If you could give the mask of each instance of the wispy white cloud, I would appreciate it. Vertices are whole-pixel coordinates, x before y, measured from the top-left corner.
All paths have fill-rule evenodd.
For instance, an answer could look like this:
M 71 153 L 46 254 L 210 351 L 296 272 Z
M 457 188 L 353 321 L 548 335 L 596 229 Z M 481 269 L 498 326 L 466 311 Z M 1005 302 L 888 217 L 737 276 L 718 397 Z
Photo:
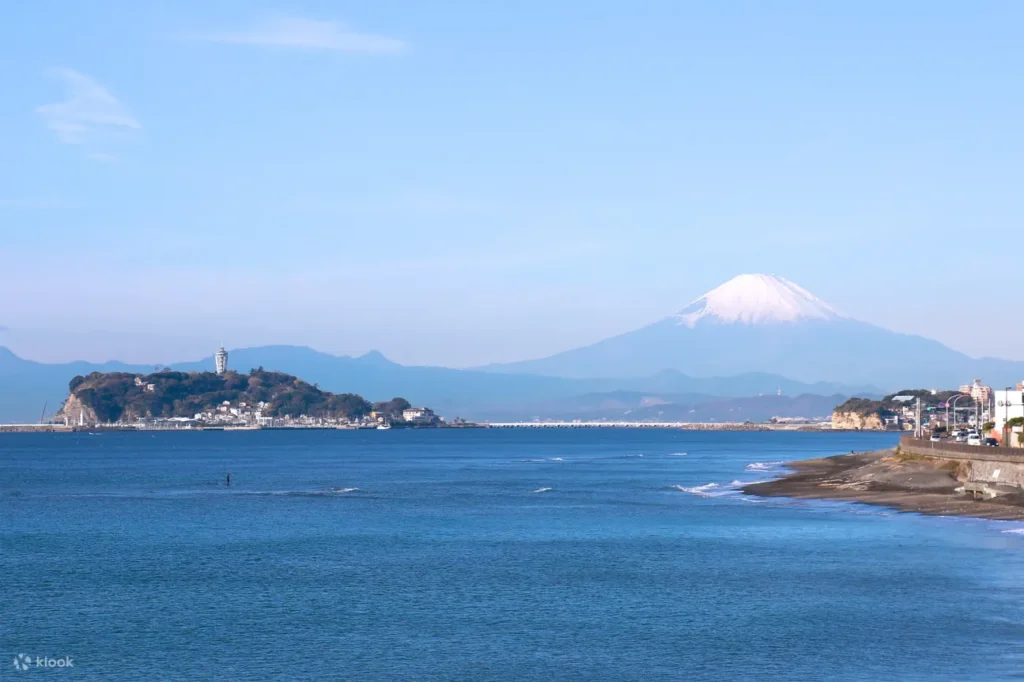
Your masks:
M 379 35 L 358 32 L 343 23 L 282 16 L 271 16 L 257 21 L 240 30 L 194 36 L 198 40 L 229 44 L 315 50 L 329 50 L 364 53 L 394 53 L 404 51 L 408 46 L 401 40 Z
M 121 102 L 105 88 L 90 77 L 72 69 L 58 68 L 51 71 L 52 75 L 64 82 L 67 89 L 67 97 L 64 101 L 38 106 L 36 111 L 61 142 L 69 144 L 96 147 L 112 140 L 136 135 L 142 127 Z M 92 156 L 110 156 L 99 152 L 93 152 Z

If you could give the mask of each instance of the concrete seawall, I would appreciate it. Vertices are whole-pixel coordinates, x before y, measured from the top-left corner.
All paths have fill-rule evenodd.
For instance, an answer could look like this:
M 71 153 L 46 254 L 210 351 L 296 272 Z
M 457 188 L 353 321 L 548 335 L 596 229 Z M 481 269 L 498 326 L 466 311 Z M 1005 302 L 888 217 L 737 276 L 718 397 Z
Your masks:
M 903 454 L 967 462 L 969 466 L 968 482 L 994 484 L 1024 488 L 1024 451 L 1018 448 L 999 448 L 940 443 L 905 436 L 900 439 L 900 452 Z
M 960 460 L 983 461 L 1024 464 L 1024 449 L 1018 448 L 975 446 L 953 443 L 933 442 L 908 436 L 902 436 L 899 445 L 901 452 L 921 456 Z

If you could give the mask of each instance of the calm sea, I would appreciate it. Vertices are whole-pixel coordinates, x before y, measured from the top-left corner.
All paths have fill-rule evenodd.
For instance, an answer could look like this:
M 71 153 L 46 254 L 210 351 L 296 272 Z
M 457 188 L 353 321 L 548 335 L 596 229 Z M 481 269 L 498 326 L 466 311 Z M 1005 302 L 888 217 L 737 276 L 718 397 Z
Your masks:
M 894 438 L 883 434 L 703 433 L 664 430 L 387 431 L 0 435 L 0 679 L 127 680 L 680 680 L 1024 680 L 1024 524 L 907 515 L 862 505 L 753 499 L 735 492 L 736 484 L 778 475 L 777 461 L 889 446 Z M 57 661 L 70 656 L 73 668 L 15 670 L 16 655 Z

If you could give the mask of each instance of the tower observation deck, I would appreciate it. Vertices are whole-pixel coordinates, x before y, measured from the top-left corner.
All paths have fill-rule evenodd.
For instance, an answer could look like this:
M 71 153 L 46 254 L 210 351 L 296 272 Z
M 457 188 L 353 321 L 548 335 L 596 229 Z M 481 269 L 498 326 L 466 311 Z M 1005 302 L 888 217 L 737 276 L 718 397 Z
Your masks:
M 223 346 L 218 349 L 215 355 L 216 372 L 218 375 L 226 373 L 228 360 L 228 353 Z

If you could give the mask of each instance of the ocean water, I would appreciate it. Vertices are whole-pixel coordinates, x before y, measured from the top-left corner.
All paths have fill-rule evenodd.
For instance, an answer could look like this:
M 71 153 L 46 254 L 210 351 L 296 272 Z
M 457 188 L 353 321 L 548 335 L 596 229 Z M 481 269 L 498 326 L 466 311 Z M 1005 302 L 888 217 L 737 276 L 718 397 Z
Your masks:
M 890 446 L 894 438 L 885 434 L 719 433 L 626 429 L 592 430 L 39 434 L 0 435 L 0 679 L 177 680 L 950 680 L 1024 680 L 1024 524 L 917 516 L 864 505 L 750 498 L 735 491 L 737 483 L 778 476 L 778 461 Z M 16 655 L 57 661 L 69 656 L 73 667 L 15 670 Z

